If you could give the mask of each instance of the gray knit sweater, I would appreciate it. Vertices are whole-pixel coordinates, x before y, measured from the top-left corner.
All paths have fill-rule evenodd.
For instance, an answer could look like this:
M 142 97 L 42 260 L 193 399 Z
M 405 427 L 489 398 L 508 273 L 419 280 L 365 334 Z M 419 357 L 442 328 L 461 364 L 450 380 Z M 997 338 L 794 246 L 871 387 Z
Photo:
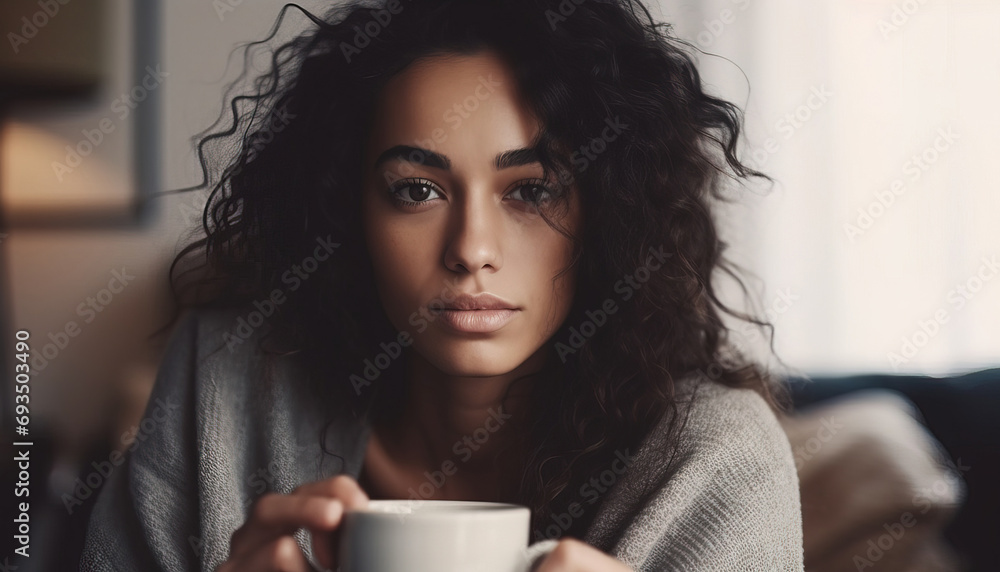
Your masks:
M 90 521 L 81 566 L 82 571 L 212 571 L 227 558 L 230 536 L 246 520 L 251 503 L 267 490 L 288 493 L 298 485 L 343 473 L 358 477 L 370 428 L 353 419 L 339 419 L 327 429 L 327 446 L 344 459 L 322 454 L 317 437 L 324 420 L 317 403 L 293 380 L 302 373 L 294 359 L 282 360 L 272 372 L 277 383 L 261 385 L 262 357 L 253 338 L 228 350 L 222 334 L 235 331 L 237 313 L 205 310 L 186 314 L 172 336 L 146 411 L 143 438 L 100 490 Z M 685 387 L 692 387 L 693 403 L 669 470 L 656 453 L 665 450 L 663 423 L 655 429 L 635 452 L 620 452 L 619 459 L 631 458 L 629 465 L 609 459 L 608 470 L 594 477 L 592 488 L 580 491 L 580 503 L 599 503 L 597 515 L 583 540 L 625 562 L 635 571 L 803 571 L 803 543 L 798 480 L 790 446 L 774 414 L 759 395 L 750 390 L 729 388 L 706 379 L 700 384 L 679 384 L 681 397 Z M 539 540 L 545 531 L 533 532 L 534 548 L 543 555 L 555 542 Z M 315 567 L 307 532 L 300 529 L 295 536 Z

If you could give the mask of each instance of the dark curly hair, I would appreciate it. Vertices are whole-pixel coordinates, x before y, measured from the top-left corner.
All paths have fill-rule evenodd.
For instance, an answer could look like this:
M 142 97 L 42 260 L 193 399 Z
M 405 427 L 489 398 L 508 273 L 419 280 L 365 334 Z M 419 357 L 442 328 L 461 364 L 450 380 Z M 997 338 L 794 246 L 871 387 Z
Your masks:
M 249 59 L 276 36 L 289 9 L 297 9 L 311 21 L 310 30 L 269 51 L 270 70 L 254 79 L 249 93 L 231 96 L 229 128 L 215 124 L 197 138 L 204 179 L 198 188 L 211 190 L 202 221 L 204 235 L 181 251 L 171 266 L 171 281 L 180 306 L 252 304 L 282 286 L 282 274 L 313 250 L 317 237 L 330 237 L 342 246 L 302 282 L 268 321 L 280 335 L 267 336 L 261 346 L 272 355 L 298 354 L 310 363 L 309 388 L 337 414 L 341 405 L 360 418 L 383 419 L 398 412 L 406 392 L 397 364 L 389 367 L 370 390 L 358 395 L 348 377 L 397 335 L 378 302 L 361 226 L 362 149 L 378 93 L 388 79 L 418 59 L 437 54 L 494 51 L 511 65 L 525 99 L 542 124 L 536 147 L 545 172 L 578 187 L 587 223 L 580 236 L 573 236 L 578 285 L 569 317 L 549 343 L 552 358 L 521 426 L 529 450 L 515 497 L 533 509 L 533 530 L 543 530 L 554 512 L 565 512 L 579 484 L 608 467 L 616 451 L 633 450 L 665 415 L 672 414 L 671 439 L 682 429 L 674 383 L 689 376 L 758 391 L 776 411 L 788 408 L 784 387 L 735 347 L 724 319 L 731 318 L 769 330 L 769 323 L 729 306 L 718 298 L 717 273 L 730 276 L 750 296 L 738 269 L 726 260 L 713 213 L 727 183 L 769 178 L 738 159 L 742 114 L 738 107 L 704 91 L 690 44 L 673 37 L 670 25 L 656 22 L 639 0 L 394 0 L 377 4 L 355 2 L 336 6 L 320 18 L 293 3 L 285 6 L 267 39 L 247 45 L 244 74 L 230 89 L 246 79 Z M 583 327 L 607 299 L 621 300 L 621 280 L 644 267 L 651 247 L 667 253 L 666 260 L 599 328 Z M 586 153 L 610 122 L 623 127 L 617 140 Z M 586 507 L 587 514 L 562 532 L 582 537 L 597 507 Z

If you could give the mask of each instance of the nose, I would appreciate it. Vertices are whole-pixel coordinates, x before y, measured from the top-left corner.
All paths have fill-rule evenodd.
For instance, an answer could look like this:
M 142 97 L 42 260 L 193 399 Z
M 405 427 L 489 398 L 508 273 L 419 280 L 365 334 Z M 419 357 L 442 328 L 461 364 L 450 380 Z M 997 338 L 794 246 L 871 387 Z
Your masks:
M 466 192 L 457 200 L 449 218 L 449 233 L 446 250 L 444 254 L 446 267 L 454 272 L 475 274 L 481 270 L 496 272 L 502 267 L 501 241 L 503 229 L 502 213 L 491 192 Z

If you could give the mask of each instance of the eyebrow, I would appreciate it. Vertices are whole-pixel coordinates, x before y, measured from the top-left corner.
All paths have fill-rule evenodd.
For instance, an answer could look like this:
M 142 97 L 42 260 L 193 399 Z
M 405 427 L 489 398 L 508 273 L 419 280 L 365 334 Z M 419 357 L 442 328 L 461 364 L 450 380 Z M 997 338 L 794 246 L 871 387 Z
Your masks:
M 375 162 L 374 168 L 378 168 L 382 163 L 392 160 L 397 160 L 424 165 L 445 170 L 451 170 L 451 161 L 447 156 L 424 148 L 406 145 L 396 145 L 382 152 Z M 527 165 L 539 162 L 537 150 L 529 148 L 521 148 L 503 152 L 497 155 L 494 161 L 495 170 L 500 170 Z

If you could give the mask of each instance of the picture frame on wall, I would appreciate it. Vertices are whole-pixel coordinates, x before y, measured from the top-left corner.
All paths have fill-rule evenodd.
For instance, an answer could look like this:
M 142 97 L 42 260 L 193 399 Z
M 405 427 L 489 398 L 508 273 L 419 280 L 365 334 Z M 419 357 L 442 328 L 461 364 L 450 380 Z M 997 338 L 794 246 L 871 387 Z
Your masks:
M 146 219 L 157 182 L 157 129 L 160 95 L 158 89 L 169 74 L 159 60 L 157 2 L 122 0 L 55 1 L 44 5 L 36 0 L 6 0 L 0 9 L 5 44 L 0 50 L 0 223 L 6 228 L 39 227 L 119 227 L 140 224 Z

